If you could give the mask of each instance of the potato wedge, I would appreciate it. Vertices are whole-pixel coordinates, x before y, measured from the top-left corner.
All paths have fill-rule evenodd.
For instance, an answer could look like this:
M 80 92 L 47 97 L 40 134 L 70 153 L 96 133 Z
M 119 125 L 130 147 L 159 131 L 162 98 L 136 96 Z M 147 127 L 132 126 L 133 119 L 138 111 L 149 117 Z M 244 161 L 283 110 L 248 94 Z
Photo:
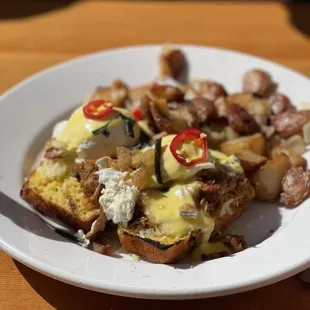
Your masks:
M 129 91 L 129 97 L 132 103 L 133 107 L 139 106 L 141 98 L 146 95 L 152 86 L 154 84 L 150 83 L 148 84 L 134 88 L 131 88 Z
M 270 74 L 262 70 L 256 69 L 254 69 L 249 71 L 244 75 L 243 84 L 243 88 L 244 92 L 256 95 L 263 97 L 265 97 L 269 94 L 271 89 L 273 85 L 272 80 Z
M 304 139 L 299 135 L 295 135 L 282 142 L 281 144 L 281 148 L 288 149 L 294 151 L 295 153 L 300 155 L 306 152 L 306 145 Z
M 163 48 L 159 57 L 159 69 L 160 77 L 163 79 L 167 77 L 171 77 L 175 79 L 178 79 L 186 69 L 187 67 L 187 61 L 185 56 L 181 50 L 172 48 L 169 46 L 167 46 Z
M 303 137 L 306 144 L 310 144 L 310 122 L 307 122 L 303 127 Z
M 231 95 L 226 98 L 228 104 L 233 103 L 238 105 L 245 109 L 249 114 L 253 116 L 258 123 L 258 124 L 263 125 L 267 125 L 267 123 L 268 119 L 271 114 L 271 110 L 269 105 L 267 101 L 263 99 L 260 99 L 251 95 L 251 94 L 240 93 L 236 93 Z
M 239 152 L 244 149 L 250 150 L 257 154 L 261 155 L 265 155 L 266 143 L 265 139 L 262 134 L 259 133 L 257 134 L 241 137 L 231 140 L 225 142 L 220 145 L 220 150 L 226 154 L 226 155 L 230 155 L 235 154 Z
M 237 156 L 240 161 L 241 165 L 243 168 L 246 174 L 253 171 L 263 165 L 267 160 L 267 158 L 256 153 L 251 150 L 245 149 L 238 151 L 235 155 Z
M 305 168 L 307 165 L 307 161 L 299 154 L 290 149 L 286 149 L 281 147 L 277 147 L 272 150 L 271 155 L 273 158 L 281 154 L 283 154 L 287 156 L 290 162 L 291 166 L 296 167 L 300 166 Z
M 303 132 L 303 126 L 310 121 L 310 111 L 293 111 L 287 110 L 287 111 L 280 113 L 276 115 L 275 116 L 273 120 L 273 126 L 275 127 L 276 131 L 280 137 L 285 139 L 295 135 L 301 135 Z
M 112 102 L 114 106 L 120 107 L 124 107 L 126 102 L 129 98 L 128 96 L 129 94 L 129 90 L 127 85 L 123 82 L 119 80 L 114 80 L 111 86 L 112 87 L 99 87 L 91 94 L 90 99 L 91 100 L 105 100 L 110 101 Z
M 262 200 L 274 200 L 280 195 L 282 187 L 282 180 L 286 172 L 290 166 L 290 162 L 287 156 L 283 154 L 281 154 L 268 161 L 261 167 L 251 176 L 250 180 L 255 190 L 255 198 Z

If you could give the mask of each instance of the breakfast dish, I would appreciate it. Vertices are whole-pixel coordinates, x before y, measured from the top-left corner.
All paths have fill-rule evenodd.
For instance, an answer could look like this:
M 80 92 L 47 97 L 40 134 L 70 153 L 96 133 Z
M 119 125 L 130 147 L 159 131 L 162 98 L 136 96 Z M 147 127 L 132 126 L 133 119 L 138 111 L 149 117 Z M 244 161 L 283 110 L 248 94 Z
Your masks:
M 100 253 L 113 256 L 117 249 L 104 238 L 107 233 L 115 233 L 125 251 L 153 263 L 175 263 L 183 259 L 198 262 L 230 255 L 246 248 L 246 236 L 234 235 L 227 232 L 230 227 L 251 205 L 252 200 L 273 201 L 277 200 L 289 208 L 296 207 L 310 196 L 309 175 L 303 155 L 310 140 L 310 112 L 306 109 L 297 111 L 287 96 L 276 92 L 275 82 L 266 71 L 251 68 L 244 74 L 242 92 L 229 94 L 225 87 L 217 82 L 208 80 L 197 80 L 182 84 L 186 67 L 186 56 L 180 49 L 164 48 L 159 57 L 160 77 L 153 82 L 132 89 L 120 80 L 114 81 L 110 87 L 98 87 L 71 115 L 69 119 L 56 124 L 52 137 L 46 144 L 43 158 L 24 183 L 21 192 L 21 197 L 39 211 L 57 218 L 74 228 L 89 240 L 89 248 Z
M 255 67 L 269 73 L 277 86 L 276 92 L 285 94 L 296 107 L 296 111 L 307 110 L 310 96 L 309 78 L 282 66 L 257 57 L 234 51 L 208 47 L 180 45 L 174 46 L 184 54 L 188 64 L 188 82 L 181 76 L 176 79 L 159 79 L 157 61 L 163 48 L 158 45 L 114 49 L 84 56 L 53 67 L 22 82 L 0 97 L 0 142 L 2 146 L 0 150 L 0 248 L 16 260 L 44 274 L 73 285 L 96 291 L 123 296 L 159 299 L 180 299 L 203 298 L 227 295 L 269 285 L 298 273 L 310 266 L 309 254 L 310 240 L 304 236 L 310 235 L 310 227 L 307 220 L 310 216 L 309 199 L 294 207 L 302 200 L 307 189 L 306 183 L 294 182 L 294 187 L 287 185 L 291 189 L 288 207 L 279 201 L 285 185 L 278 197 L 272 200 L 260 200 L 254 198 L 245 212 L 229 226 L 222 236 L 228 235 L 224 241 L 233 240 L 229 235 L 243 236 L 248 246 L 244 251 L 216 259 L 209 254 L 202 263 L 192 263 L 198 258 L 193 254 L 196 248 L 174 264 L 159 263 L 146 263 L 142 256 L 128 253 L 116 242 L 119 238 L 117 225 L 108 219 L 103 233 L 99 232 L 94 238 L 84 239 L 89 242 L 88 250 L 63 237 L 44 223 L 49 222 L 53 227 L 68 231 L 66 226 L 52 217 L 44 216 L 43 223 L 32 206 L 20 197 L 20 190 L 45 157 L 42 153 L 43 148 L 47 149 L 55 125 L 54 137 L 59 136 L 73 112 L 82 106 L 82 100 L 89 102 L 89 93 L 102 85 L 100 93 L 112 89 L 111 81 L 119 78 L 126 83 L 131 100 L 138 102 L 141 92 L 154 81 L 158 84 L 186 85 L 205 80 L 214 80 L 223 85 L 228 96 L 242 92 L 243 75 Z M 222 147 L 215 144 L 225 137 L 219 125 L 213 124 L 196 128 L 207 134 L 208 151 L 232 152 L 232 143 Z M 266 138 L 264 131 L 251 134 L 230 136 L 229 140 L 242 137 L 245 141 L 237 141 L 240 147 L 248 146 L 248 136 L 253 136 L 251 145 L 256 154 L 260 154 L 262 143 L 261 135 Z M 89 231 L 70 224 L 72 233 L 79 231 L 78 236 L 85 237 Z M 297 167 L 294 171 L 294 177 L 299 176 L 307 177 L 307 169 Z M 142 146 L 149 148 L 160 135 L 149 141 L 144 136 Z M 131 220 L 125 229 L 136 236 L 135 227 Z M 243 167 L 247 178 L 250 182 L 251 176 L 238 153 L 240 163 Z M 271 159 L 270 151 L 258 158 L 263 161 Z M 309 152 L 304 152 L 301 157 L 308 162 L 310 158 Z M 234 245 L 241 244 L 243 239 L 236 237 Z M 113 83 L 113 89 L 120 89 L 119 83 Z M 74 220 L 72 209 L 66 209 Z M 134 214 L 133 219 L 138 220 L 140 214 Z M 305 129 L 304 140 L 308 143 Z M 291 138 L 280 138 L 282 142 Z M 140 131 L 143 125 L 138 121 Z M 224 129 L 225 135 L 231 130 Z M 269 119 L 267 127 L 273 123 Z M 132 146 L 125 146 L 132 151 Z

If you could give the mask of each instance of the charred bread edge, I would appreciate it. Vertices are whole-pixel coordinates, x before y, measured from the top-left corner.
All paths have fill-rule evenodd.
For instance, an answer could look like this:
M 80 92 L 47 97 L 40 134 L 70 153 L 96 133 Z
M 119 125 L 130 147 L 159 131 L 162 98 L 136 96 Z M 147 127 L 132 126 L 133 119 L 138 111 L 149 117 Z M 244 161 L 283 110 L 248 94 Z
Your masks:
M 141 237 L 133 232 L 129 232 L 125 229 L 119 229 L 118 232 L 121 243 L 124 249 L 130 253 L 136 254 L 153 263 L 173 263 L 179 260 L 187 255 L 190 251 L 194 249 L 201 240 L 202 233 L 200 230 L 192 232 L 191 234 L 186 236 L 175 242 L 167 245 L 163 244 L 158 241 L 153 240 L 149 238 L 145 238 Z

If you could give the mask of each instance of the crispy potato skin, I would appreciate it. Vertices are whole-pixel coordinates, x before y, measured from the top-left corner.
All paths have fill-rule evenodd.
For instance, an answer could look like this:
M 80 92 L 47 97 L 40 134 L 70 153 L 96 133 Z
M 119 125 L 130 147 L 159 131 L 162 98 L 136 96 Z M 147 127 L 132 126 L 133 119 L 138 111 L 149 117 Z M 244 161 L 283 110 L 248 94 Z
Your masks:
M 285 204 L 286 207 L 291 208 L 297 207 L 301 203 L 310 196 L 310 175 L 309 170 L 305 170 L 301 167 L 293 167 L 288 170 L 283 178 L 282 183 L 282 188 L 283 192 L 281 193 L 280 200 L 281 203 Z
M 276 93 L 274 94 L 268 98 L 268 103 L 269 103 L 271 107 L 272 113 L 276 115 L 277 114 L 281 113 L 287 110 L 296 110 L 294 106 L 292 104 L 288 97 L 284 95 L 279 93 Z
M 277 114 L 274 119 L 273 124 L 274 128 L 275 126 L 276 131 L 280 137 L 285 139 L 298 134 L 302 134 L 303 127 L 309 120 L 310 122 L 310 111 L 285 111 L 285 112 Z
M 239 105 L 232 103 L 228 105 L 227 106 L 227 115 L 229 124 L 235 132 L 236 132 L 242 135 L 248 135 L 253 134 L 260 131 L 260 128 L 255 119 L 243 108 Z
M 260 134 L 257 134 L 246 136 L 241 137 L 231 140 L 225 142 L 220 145 L 220 150 L 227 155 L 232 155 L 237 153 L 244 149 L 250 150 L 257 154 L 262 155 L 264 155 L 266 150 L 266 141 L 262 134 L 258 133 Z
M 181 50 L 175 49 L 163 49 L 161 54 L 159 58 L 159 64 L 160 74 L 161 78 L 170 77 L 175 78 L 173 79 L 178 79 L 187 66 L 187 62 L 185 56 Z
M 252 96 L 254 95 L 243 93 L 235 93 L 230 95 L 226 98 L 226 102 L 229 104 L 233 103 L 238 105 L 245 109 L 250 115 L 252 115 L 259 125 L 267 125 L 268 120 L 271 114 L 271 110 L 270 106 L 266 100 L 264 99 L 259 98 Z
M 244 92 L 252 94 L 263 97 L 267 96 L 273 85 L 271 77 L 267 72 L 261 70 L 255 69 L 250 71 L 249 71 L 245 74 L 243 84 L 243 88 Z
M 40 212 L 49 216 L 55 217 L 64 223 L 72 227 L 77 229 L 81 229 L 85 232 L 89 231 L 94 220 L 96 220 L 99 214 L 99 210 L 95 210 L 89 211 L 88 217 L 84 220 L 76 216 L 73 212 L 69 212 L 61 206 L 51 202 L 44 200 L 34 189 L 30 188 L 27 181 L 23 186 L 20 192 L 21 197 L 36 209 Z
M 244 170 L 246 174 L 250 173 L 254 171 L 262 165 L 267 161 L 267 158 L 264 156 L 262 156 L 250 150 L 244 149 L 242 150 L 241 150 L 235 154 L 238 158 L 240 161 L 240 163 Z
M 131 232 L 129 230 L 119 229 L 118 233 L 121 243 L 123 247 L 127 252 L 135 254 L 145 259 L 150 262 L 155 263 L 162 263 L 167 264 L 176 262 L 184 257 L 195 247 L 202 241 L 202 235 L 200 231 L 193 232 L 192 234 L 181 239 L 171 244 L 163 244 L 157 241 L 147 238 L 143 238 L 138 235 Z

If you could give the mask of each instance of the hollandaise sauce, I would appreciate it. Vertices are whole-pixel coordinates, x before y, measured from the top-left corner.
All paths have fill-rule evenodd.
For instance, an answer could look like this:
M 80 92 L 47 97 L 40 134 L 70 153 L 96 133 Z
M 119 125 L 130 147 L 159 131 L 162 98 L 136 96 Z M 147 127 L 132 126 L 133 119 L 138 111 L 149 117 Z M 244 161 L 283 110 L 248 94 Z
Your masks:
M 161 232 L 168 237 L 177 239 L 185 236 L 195 230 L 200 229 L 203 231 L 206 236 L 211 236 L 210 235 L 214 228 L 214 221 L 211 217 L 207 216 L 201 211 L 198 212 L 196 216 L 192 217 L 181 216 L 182 206 L 185 204 L 191 205 L 195 208 L 196 203 L 191 193 L 196 184 L 195 180 L 191 182 L 186 182 L 176 183 L 171 186 L 167 192 L 162 192 L 158 190 L 152 189 L 146 191 L 147 197 L 147 209 L 146 211 L 148 216 L 159 230 Z
M 96 131 L 108 124 L 108 128 L 105 129 L 111 131 L 117 127 L 121 127 L 125 133 L 125 118 L 119 118 L 120 113 L 126 117 L 126 118 L 133 119 L 129 111 L 125 109 L 113 108 L 113 112 L 112 112 L 107 115 L 102 119 L 98 120 L 91 119 L 86 117 L 83 112 L 83 107 L 80 107 L 72 114 L 66 127 L 57 140 L 62 141 L 67 143 L 68 149 L 72 149 L 76 148 L 82 144 L 86 140 L 93 140 L 95 136 Z

